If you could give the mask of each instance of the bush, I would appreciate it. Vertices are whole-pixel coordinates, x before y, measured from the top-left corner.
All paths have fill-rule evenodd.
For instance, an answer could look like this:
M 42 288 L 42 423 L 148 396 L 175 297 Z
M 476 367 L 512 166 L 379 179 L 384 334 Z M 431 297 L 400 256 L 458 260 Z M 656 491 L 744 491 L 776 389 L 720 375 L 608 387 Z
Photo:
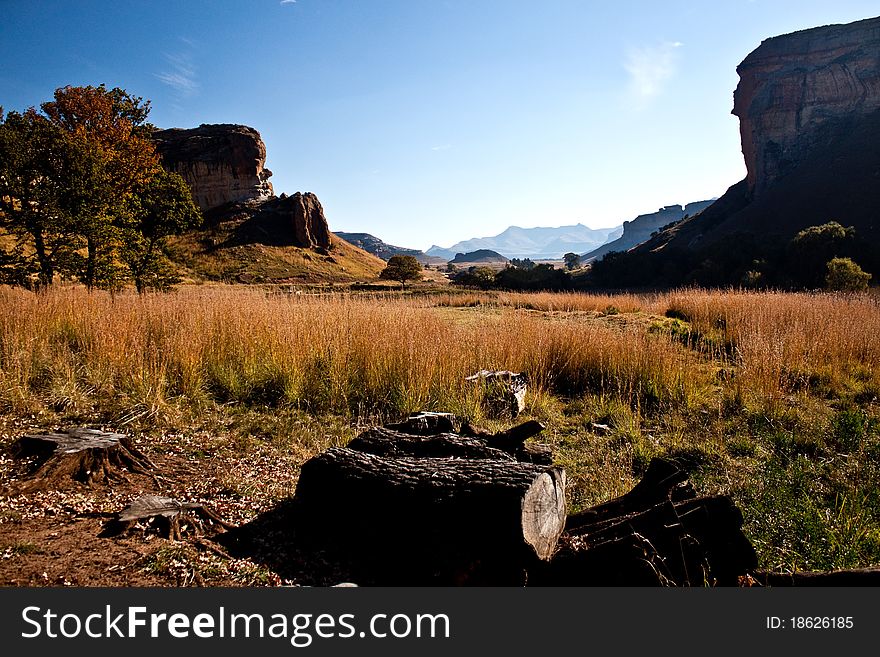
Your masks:
M 835 291 L 858 292 L 867 290 L 872 275 L 863 271 L 859 265 L 849 258 L 834 258 L 827 262 L 826 288 Z

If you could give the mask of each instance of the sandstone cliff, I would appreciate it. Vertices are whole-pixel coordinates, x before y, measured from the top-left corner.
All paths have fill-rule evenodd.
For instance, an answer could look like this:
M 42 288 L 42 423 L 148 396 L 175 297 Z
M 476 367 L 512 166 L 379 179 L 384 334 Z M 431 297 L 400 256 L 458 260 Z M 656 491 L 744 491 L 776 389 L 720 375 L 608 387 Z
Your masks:
M 798 287 L 786 249 L 799 230 L 833 221 L 855 228 L 856 238 L 840 255 L 851 258 L 880 279 L 880 102 L 880 17 L 844 25 L 825 26 L 768 39 L 746 57 L 737 70 L 742 78 L 735 92 L 733 113 L 741 119 L 742 150 L 749 175 L 697 216 L 681 222 L 626 253 L 598 262 L 593 273 L 594 284 L 618 287 L 674 286 L 684 284 L 722 286 L 758 280 L 764 285 Z
M 755 195 L 760 195 L 781 176 L 791 171 L 815 149 L 822 146 L 825 125 L 838 119 L 868 114 L 880 108 L 880 17 L 844 25 L 835 25 L 810 29 L 766 40 L 737 67 L 741 80 L 735 92 L 733 114 L 739 117 L 743 152 L 748 172 L 748 188 Z
M 265 168 L 266 149 L 258 131 L 247 126 L 226 124 L 212 125 L 203 124 L 195 129 L 184 129 L 174 128 L 154 132 L 153 137 L 165 168 L 181 175 L 191 188 L 195 202 L 204 212 L 231 202 L 269 199 L 274 191 L 268 180 L 272 172 Z

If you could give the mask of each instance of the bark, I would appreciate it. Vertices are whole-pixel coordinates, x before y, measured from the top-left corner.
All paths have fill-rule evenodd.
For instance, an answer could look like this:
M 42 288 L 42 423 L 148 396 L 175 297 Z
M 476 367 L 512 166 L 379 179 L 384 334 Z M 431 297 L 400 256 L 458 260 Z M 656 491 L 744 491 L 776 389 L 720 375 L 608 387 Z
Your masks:
M 72 429 L 65 433 L 56 433 L 44 435 L 25 435 L 13 444 L 12 453 L 15 458 L 31 462 L 30 470 L 23 484 L 22 491 L 63 488 L 75 481 L 85 485 L 106 484 L 127 480 L 127 472 L 150 475 L 155 466 L 126 436 L 87 429 Z
M 565 474 L 561 469 L 507 461 L 482 459 L 386 458 L 343 448 L 332 448 L 304 463 L 294 499 L 298 512 L 298 535 L 322 548 L 344 552 L 367 565 L 385 583 L 476 583 L 515 584 L 530 563 L 551 558 L 565 521 Z

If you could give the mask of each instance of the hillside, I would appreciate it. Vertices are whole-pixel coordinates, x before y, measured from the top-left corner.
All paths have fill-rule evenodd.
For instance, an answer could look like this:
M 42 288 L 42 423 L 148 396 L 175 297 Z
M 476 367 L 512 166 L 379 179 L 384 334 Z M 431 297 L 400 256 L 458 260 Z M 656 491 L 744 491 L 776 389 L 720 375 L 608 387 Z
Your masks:
M 266 148 L 258 132 L 248 126 L 221 124 L 188 129 L 169 129 L 154 132 L 154 140 L 165 167 L 181 175 L 189 186 L 195 200 L 205 217 L 205 228 L 174 239 L 168 252 L 172 260 L 189 278 L 246 283 L 273 282 L 321 283 L 374 280 L 385 266 L 382 260 L 332 235 L 318 197 L 310 192 L 276 196 L 269 179 L 273 173 L 265 168 Z
M 429 256 L 421 250 L 402 247 L 389 244 L 379 238 L 367 233 L 342 232 L 336 231 L 336 236 L 361 249 L 386 261 L 394 255 L 409 255 L 415 257 L 422 265 L 436 265 L 445 264 L 446 259 Z
M 494 251 L 486 249 L 478 250 L 466 253 L 458 253 L 450 262 L 456 265 L 493 264 L 505 264 L 509 259 Z
M 623 234 L 615 240 L 607 242 L 598 248 L 582 255 L 583 263 L 603 258 L 608 253 L 614 251 L 626 251 L 651 238 L 654 233 L 671 223 L 679 221 L 685 217 L 694 216 L 714 203 L 714 199 L 686 204 L 686 206 L 674 205 L 664 207 L 654 213 L 640 215 L 631 221 L 623 221 Z

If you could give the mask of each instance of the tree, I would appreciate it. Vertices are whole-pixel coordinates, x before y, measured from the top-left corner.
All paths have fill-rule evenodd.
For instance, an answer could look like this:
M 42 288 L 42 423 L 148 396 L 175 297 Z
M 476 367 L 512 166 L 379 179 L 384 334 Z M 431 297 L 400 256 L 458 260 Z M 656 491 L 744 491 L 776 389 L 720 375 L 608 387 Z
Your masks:
M 571 271 L 580 267 L 581 265 L 581 259 L 579 255 L 575 253 L 569 252 L 564 255 L 563 257 L 566 269 Z
M 536 265 L 530 258 L 520 259 L 514 258 L 509 261 L 509 265 L 514 268 L 520 269 L 529 270 L 533 269 Z
M 147 289 L 166 290 L 178 280 L 166 256 L 167 238 L 197 227 L 201 224 L 202 216 L 193 201 L 186 183 L 179 175 L 162 170 L 133 194 L 125 219 L 121 222 L 122 238 L 121 257 L 127 266 L 138 292 L 143 294 Z
M 179 176 L 163 171 L 150 136 L 153 128 L 146 121 L 151 103 L 118 88 L 109 90 L 101 86 L 57 88 L 53 101 L 41 104 L 42 114 L 32 107 L 23 114 L 12 112 L 0 120 L 0 227 L 15 238 L 14 245 L 3 253 L 3 279 L 25 283 L 35 275 L 38 285 L 50 285 L 57 274 L 78 278 L 89 288 L 118 289 L 130 276 L 142 292 L 148 276 L 160 287 L 160 270 L 167 269 L 163 256 L 166 236 L 196 225 L 198 218 L 188 188 Z
M 76 169 L 81 168 L 80 153 L 69 144 L 63 132 L 32 108 L 23 113 L 10 112 L 0 124 L 0 226 L 14 238 L 14 245 L 4 258 L 14 271 L 14 279 L 25 285 L 33 274 L 38 287 L 51 284 L 56 274 L 63 271 L 72 260 L 79 243 L 68 207 Z
M 384 280 L 395 280 L 400 282 L 405 289 L 406 281 L 414 281 L 422 278 L 422 266 L 414 256 L 406 255 L 394 255 L 389 259 L 386 267 L 380 274 L 380 278 Z
M 795 285 L 810 288 L 818 288 L 822 285 L 827 263 L 834 258 L 850 256 L 855 237 L 854 227 L 845 228 L 835 220 L 822 225 L 808 227 L 797 234 L 789 243 L 789 264 L 788 271 Z
M 76 218 L 78 231 L 86 240 L 86 255 L 79 272 L 79 277 L 88 288 L 117 286 L 120 273 L 115 252 L 119 242 L 118 224 L 134 191 L 147 182 L 161 170 L 155 147 L 148 137 L 151 127 L 145 122 L 150 110 L 150 103 L 119 88 L 108 90 L 103 84 L 99 86 L 72 87 L 68 86 L 55 90 L 54 101 L 43 103 L 41 108 L 50 122 L 66 135 L 71 150 L 79 154 L 76 175 L 69 182 L 67 201 L 69 215 Z
M 859 265 L 849 258 L 833 258 L 827 264 L 826 288 L 835 291 L 858 292 L 867 290 L 869 282 L 871 278 L 871 274 L 863 271 Z
M 494 286 L 495 282 L 496 274 L 494 270 L 488 267 L 471 266 L 465 271 L 460 271 L 453 276 L 452 282 L 457 285 L 472 287 L 477 287 L 485 290 Z

